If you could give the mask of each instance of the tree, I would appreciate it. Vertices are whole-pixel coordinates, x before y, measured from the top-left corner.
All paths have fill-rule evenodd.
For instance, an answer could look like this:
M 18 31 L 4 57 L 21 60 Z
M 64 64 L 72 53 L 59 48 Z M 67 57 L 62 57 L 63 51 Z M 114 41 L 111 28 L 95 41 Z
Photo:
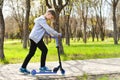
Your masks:
M 25 6 L 24 8 L 25 2 L 23 0 L 19 1 L 21 0 L 9 0 L 8 2 L 8 4 L 9 2 L 8 7 L 10 7 L 12 12 L 11 11 L 12 14 L 10 15 L 14 18 L 18 25 L 19 29 L 19 33 L 21 37 L 21 40 L 23 40 L 23 33 L 24 19 L 25 19 L 24 16 L 25 10 Z
M 116 13 L 117 17 L 117 21 L 118 31 L 118 42 L 120 39 L 120 3 L 119 1 L 117 8 L 117 15 Z
M 87 29 L 87 21 L 88 11 L 88 7 L 89 3 L 88 0 L 81 0 L 81 7 L 82 11 L 81 9 L 82 13 L 82 17 L 84 30 L 83 31 L 83 42 L 86 43 L 87 41 L 87 31 L 86 33 Z
M 71 10 L 72 10 L 72 7 L 73 5 L 71 0 L 69 3 L 64 9 L 65 17 L 64 15 L 65 21 L 64 20 L 65 24 L 64 22 L 65 26 L 64 24 L 65 30 L 65 32 L 66 44 L 67 45 L 69 46 L 70 44 L 70 27 L 69 23 Z
M 116 8 L 119 1 L 120 0 L 112 0 L 112 4 L 113 12 L 113 19 L 114 31 L 114 44 L 118 44 L 118 34 L 117 29 L 116 16 Z
M 97 5 L 95 9 L 96 11 L 96 18 L 98 26 L 99 26 L 100 34 L 101 41 L 104 41 L 105 33 L 105 27 L 104 29 L 105 20 L 103 10 L 103 2 L 104 4 L 103 0 L 98 0 L 98 7 Z
M 94 42 L 95 35 L 95 31 L 96 27 L 95 29 L 96 22 L 94 17 L 92 13 L 91 15 L 91 20 L 90 18 L 92 29 L 91 29 L 92 41 Z
M 27 48 L 28 37 L 29 33 L 29 19 L 30 7 L 30 0 L 26 0 L 26 10 L 25 23 L 23 31 L 24 29 L 23 33 L 24 31 L 23 42 L 23 48 Z
M 75 40 L 79 41 L 80 40 L 80 37 L 83 37 L 83 33 L 82 33 L 82 30 L 83 28 L 82 27 L 83 20 L 82 20 L 82 9 L 81 9 L 81 5 L 82 3 L 81 3 L 81 0 L 72 0 L 73 3 L 72 12 L 71 12 L 71 17 L 76 18 L 76 19 L 74 19 L 74 26 L 73 23 L 70 22 L 72 28 L 71 30 L 73 30 L 73 28 L 75 28 L 73 35 L 74 35 L 75 38 Z M 77 16 L 76 16 L 76 13 L 77 13 Z M 72 19 L 73 20 L 73 19 Z M 73 22 L 73 21 L 72 22 Z M 72 26 L 73 26 L 73 27 Z
M 69 2 L 69 0 L 65 0 L 65 4 L 63 4 L 63 0 L 52 0 L 53 2 L 52 1 L 53 5 L 49 3 L 50 1 L 51 0 L 47 1 L 49 0 L 45 0 L 46 2 L 46 4 L 48 8 L 52 8 L 52 6 L 54 6 L 56 14 L 56 19 L 54 24 L 55 28 L 58 32 L 60 31 L 59 26 L 59 15 L 61 11 Z M 59 49 L 60 53 L 64 53 L 63 47 L 62 44 L 62 40 L 61 39 L 57 42 L 59 42 Z
M 100 30 L 99 30 L 100 29 L 98 23 L 98 21 L 101 22 L 99 21 L 100 19 L 99 19 L 99 16 L 97 17 L 97 15 L 100 15 L 102 17 L 102 14 L 101 14 L 101 5 L 99 6 L 99 2 L 100 2 L 99 0 L 94 0 L 94 1 L 91 1 L 91 7 L 93 7 L 93 10 L 91 11 L 91 23 L 92 23 L 92 39 L 94 41 L 94 38 L 96 35 L 97 41 L 99 41 L 99 34 L 100 34 Z M 101 25 L 100 27 L 102 27 Z M 94 14 L 95 13 L 95 14 Z M 94 15 L 94 16 L 93 15 Z M 96 16 L 95 15 L 96 15 Z M 95 17 L 94 16 L 95 16 Z M 102 29 L 101 30 L 102 30 Z M 102 31 L 101 32 L 102 32 Z
M 114 31 L 114 44 L 118 44 L 118 33 L 117 29 L 116 16 L 116 8 L 119 1 L 120 0 L 111 0 L 111 4 L 108 0 L 105 0 L 112 6 L 112 10 L 113 18 L 112 16 L 113 21 L 113 25 L 114 29 L 113 27 Z
M 4 39 L 5 27 L 3 15 L 2 13 L 3 5 L 4 0 L 0 0 L 0 59 L 3 59 L 1 60 L 5 59 L 4 52 Z

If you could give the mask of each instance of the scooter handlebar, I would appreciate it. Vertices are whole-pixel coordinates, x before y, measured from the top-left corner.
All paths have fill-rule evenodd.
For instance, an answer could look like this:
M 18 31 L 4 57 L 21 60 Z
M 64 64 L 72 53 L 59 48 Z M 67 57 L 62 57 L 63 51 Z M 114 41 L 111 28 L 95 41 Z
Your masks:
M 58 37 L 55 38 L 56 42 L 56 47 L 59 47 L 59 41 Z M 61 32 L 59 36 L 60 36 L 61 39 L 62 35 Z
M 59 45 L 58 38 L 55 38 L 56 42 L 56 47 L 60 46 Z
M 58 47 L 59 46 L 59 42 L 58 37 L 52 36 L 50 37 L 53 38 L 56 40 L 56 47 Z M 63 34 L 59 33 L 60 38 L 63 36 L 61 35 Z M 48 32 L 47 34 L 49 35 Z

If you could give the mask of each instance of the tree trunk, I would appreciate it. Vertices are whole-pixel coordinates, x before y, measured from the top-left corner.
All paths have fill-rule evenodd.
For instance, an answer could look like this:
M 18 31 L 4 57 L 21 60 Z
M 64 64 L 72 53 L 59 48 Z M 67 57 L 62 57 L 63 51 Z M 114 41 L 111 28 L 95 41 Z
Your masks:
M 100 35 L 101 39 L 101 41 L 104 41 L 104 37 L 105 37 L 104 33 L 104 29 L 101 27 L 100 31 L 101 31 Z
M 3 19 L 2 9 L 4 0 L 1 0 L 0 3 L 0 58 L 1 60 L 5 59 L 4 52 L 4 38 L 5 28 L 4 17 Z
M 54 25 L 55 30 L 58 32 L 59 32 L 59 11 L 58 14 L 56 10 L 56 19 Z M 59 41 L 59 52 L 62 54 L 64 54 L 64 51 L 62 43 L 62 39 L 59 39 L 58 43 Z
M 116 16 L 116 8 L 119 1 L 120 0 L 111 0 L 112 4 L 109 3 L 109 1 L 106 1 L 111 5 L 112 5 L 113 16 L 112 20 L 113 18 L 113 27 L 114 31 L 113 35 L 114 39 L 114 44 L 118 44 L 118 34 L 117 29 Z
M 100 10 L 100 16 L 98 15 L 96 16 L 98 25 L 99 27 L 100 35 L 101 41 L 104 41 L 104 36 L 105 38 L 104 31 L 103 24 L 104 26 L 103 22 L 104 24 L 104 21 Z
M 92 25 L 91 36 L 92 34 L 92 42 L 94 42 L 95 32 L 94 23 L 94 19 L 93 14 L 90 20 Z
M 55 9 L 56 15 L 56 22 L 54 24 L 55 28 L 59 33 L 59 15 L 62 9 L 68 4 L 69 0 L 64 1 L 65 3 L 64 5 L 62 0 L 52 0 L 53 2 L 53 6 L 52 4 L 50 5 L 48 0 L 44 0 L 46 1 L 46 4 L 48 8 L 52 8 L 52 5 Z M 60 53 L 64 53 L 62 42 L 62 39 L 61 39 L 58 41 L 60 46 L 59 45 L 59 49 Z
M 66 45 L 70 46 L 70 39 L 69 26 L 69 16 L 71 15 L 66 15 L 65 18 L 65 35 L 66 41 Z
M 113 19 L 114 31 L 114 44 L 118 44 L 118 40 L 117 37 L 118 39 L 117 33 L 117 29 L 116 18 L 115 13 L 116 15 L 116 9 L 113 5 Z
M 97 32 L 95 32 L 96 34 L 97 41 L 99 41 L 99 33 Z
M 86 43 L 87 41 L 87 30 L 86 32 L 87 26 L 87 21 L 88 11 L 88 7 L 87 3 L 85 7 L 84 3 L 82 3 L 82 16 L 84 29 L 83 32 L 83 42 Z
M 92 33 L 91 31 L 92 35 L 92 42 L 94 42 L 95 34 L 95 29 L 93 24 L 92 27 Z
M 87 34 L 86 29 L 87 25 L 86 27 L 86 21 L 84 21 L 84 29 L 83 38 L 83 42 L 86 43 L 87 41 Z
M 23 48 L 27 48 L 28 37 L 29 31 L 28 26 L 29 28 L 29 19 L 30 7 L 30 0 L 26 0 L 26 13 L 25 20 L 24 31 L 23 44 Z

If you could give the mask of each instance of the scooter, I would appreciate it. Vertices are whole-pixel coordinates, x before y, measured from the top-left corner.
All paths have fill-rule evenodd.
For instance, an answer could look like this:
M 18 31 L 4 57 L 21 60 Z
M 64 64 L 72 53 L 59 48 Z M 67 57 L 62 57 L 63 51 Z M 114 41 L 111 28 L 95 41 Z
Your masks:
M 56 67 L 52 70 L 54 71 L 48 72 L 37 72 L 34 68 L 31 72 L 31 74 L 34 75 L 38 74 L 43 75 L 55 75 L 58 71 L 60 69 L 62 75 L 66 74 L 65 73 L 65 71 L 62 67 L 61 58 L 60 57 L 59 46 L 59 42 L 58 38 L 54 37 L 51 38 L 54 38 L 56 41 L 56 46 L 58 54 L 59 64 L 60 65 Z
M 57 37 L 56 39 L 56 46 L 58 54 L 59 64 L 59 66 L 54 68 L 53 71 L 54 73 L 58 73 L 57 72 L 60 68 L 61 74 L 63 74 L 64 76 L 65 72 L 65 71 L 62 67 L 61 58 L 60 58 L 59 45 L 59 41 Z

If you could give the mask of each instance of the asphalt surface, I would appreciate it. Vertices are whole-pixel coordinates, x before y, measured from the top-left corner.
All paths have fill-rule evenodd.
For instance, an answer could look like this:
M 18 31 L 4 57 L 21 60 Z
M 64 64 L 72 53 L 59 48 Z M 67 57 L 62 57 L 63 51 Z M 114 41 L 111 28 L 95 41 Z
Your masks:
M 65 71 L 66 71 L 64 76 L 62 76 L 60 71 L 59 70 L 56 76 L 52 76 L 52 78 L 54 78 L 64 80 L 64 79 L 71 80 L 75 80 L 74 76 L 83 76 L 84 74 L 91 75 L 95 75 L 110 74 L 120 74 L 120 58 L 112 58 L 108 59 L 98 59 L 82 60 L 76 60 L 66 61 L 62 62 L 63 67 Z M 42 77 L 44 77 L 49 79 L 51 77 L 46 76 L 42 76 L 38 75 L 40 76 L 25 75 L 19 72 L 19 67 L 20 69 L 21 64 L 8 64 L 4 65 L 0 65 L 0 80 L 38 80 L 36 79 L 42 80 L 41 76 Z M 39 63 L 29 63 L 28 66 L 28 70 L 32 71 L 34 69 L 38 70 L 39 68 Z M 55 67 L 59 65 L 58 62 L 47 62 L 46 64 L 49 68 L 53 69 Z M 120 80 L 120 79 L 116 79 L 119 80 Z M 50 80 L 52 80 L 51 78 Z

